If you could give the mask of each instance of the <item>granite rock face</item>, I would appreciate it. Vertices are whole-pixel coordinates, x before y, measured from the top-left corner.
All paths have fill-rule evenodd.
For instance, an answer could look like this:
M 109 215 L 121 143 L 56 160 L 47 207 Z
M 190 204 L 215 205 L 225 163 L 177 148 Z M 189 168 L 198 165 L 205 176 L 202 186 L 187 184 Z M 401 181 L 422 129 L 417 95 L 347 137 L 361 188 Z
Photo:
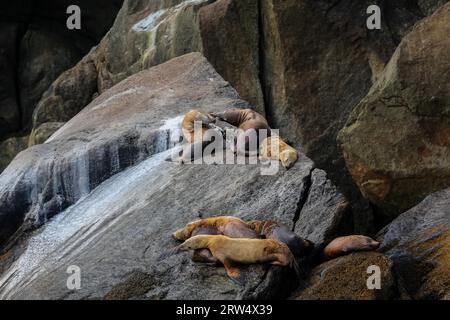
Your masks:
M 379 80 L 352 113 L 345 127 L 340 133 L 339 138 L 345 157 L 347 167 L 364 196 L 384 210 L 385 213 L 393 217 L 415 205 L 430 193 L 450 186 L 450 64 L 450 39 L 448 35 L 450 31 L 450 4 L 447 4 L 430 17 L 421 22 L 403 39 Z
M 3 1 L 0 5 L 0 116 L 0 141 L 13 137 L 21 137 L 30 133 L 32 125 L 32 114 L 42 95 L 57 78 L 61 73 L 74 66 L 95 45 L 99 42 L 112 25 L 116 15 L 124 0 L 102 0 L 98 1 L 76 0 L 45 0 L 41 1 L 33 0 L 24 0 L 13 2 Z M 69 16 L 66 11 L 70 4 L 80 6 L 82 16 L 81 23 L 81 30 L 69 30 L 66 25 L 66 20 Z M 9 162 L 12 158 L 3 158 L 2 162 Z
M 340 224 L 344 217 L 337 208 L 345 200 L 326 180 L 324 172 L 314 168 L 313 162 L 303 155 L 292 169 L 286 170 L 280 166 L 271 175 L 265 173 L 263 164 L 194 164 L 180 165 L 166 160 L 179 137 L 181 120 L 184 113 L 195 107 L 208 111 L 217 111 L 234 107 L 248 107 L 231 86 L 221 78 L 201 54 L 193 53 L 172 60 L 126 79 L 101 95 L 44 143 L 22 152 L 0 176 L 1 222 L 3 236 L 21 233 L 27 239 L 22 252 L 2 267 L 4 271 L 0 283 L 0 297 L 12 299 L 31 298 L 60 299 L 88 298 L 219 299 L 263 299 L 287 297 L 295 284 L 295 275 L 287 268 L 259 265 L 243 267 L 247 283 L 241 287 L 229 280 L 224 269 L 193 263 L 189 254 L 174 256 L 157 263 L 158 256 L 177 244 L 171 238 L 171 233 L 187 223 L 200 217 L 232 215 L 246 219 L 274 219 L 292 228 L 296 225 L 304 230 L 312 229 L 301 225 L 315 222 L 297 221 L 302 215 L 304 199 L 308 199 L 306 208 L 322 211 L 324 235 L 307 231 L 300 234 L 305 237 L 325 238 L 333 228 L 327 224 Z M 65 286 L 66 268 L 76 264 L 83 272 L 82 290 L 71 291 Z M 41 226 L 37 232 L 22 232 Z

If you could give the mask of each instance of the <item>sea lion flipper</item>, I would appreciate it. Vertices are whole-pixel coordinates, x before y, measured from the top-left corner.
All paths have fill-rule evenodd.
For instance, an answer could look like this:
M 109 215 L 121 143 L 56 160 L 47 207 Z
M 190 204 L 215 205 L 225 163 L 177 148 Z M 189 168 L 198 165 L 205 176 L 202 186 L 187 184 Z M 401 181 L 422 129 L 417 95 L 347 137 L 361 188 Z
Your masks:
M 219 262 L 217 259 L 212 256 L 211 252 L 207 249 L 197 249 L 199 250 L 194 250 L 194 252 L 192 256 L 192 261 L 200 263 L 204 263 L 213 264 L 217 265 Z
M 240 269 L 233 266 L 231 261 L 227 259 L 223 260 L 223 264 L 226 270 L 227 274 L 233 282 L 237 283 L 238 285 L 243 286 L 245 285 L 245 278 L 244 274 L 240 271 Z

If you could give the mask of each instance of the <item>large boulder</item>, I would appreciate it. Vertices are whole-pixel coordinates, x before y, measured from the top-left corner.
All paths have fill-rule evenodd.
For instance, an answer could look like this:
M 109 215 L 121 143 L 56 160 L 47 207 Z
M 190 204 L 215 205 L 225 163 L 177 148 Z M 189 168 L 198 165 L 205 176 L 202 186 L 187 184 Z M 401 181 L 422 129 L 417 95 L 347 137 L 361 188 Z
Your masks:
M 31 122 L 31 117 L 34 109 L 43 94 L 57 77 L 64 71 L 72 67 L 82 58 L 83 52 L 79 50 L 71 41 L 63 36 L 56 33 L 46 27 L 42 27 L 38 25 L 31 25 L 21 41 L 20 50 L 20 59 L 18 73 L 19 89 L 20 87 L 21 122 L 24 127 L 29 127 Z
M 308 197 L 310 190 L 321 190 L 327 184 L 324 171 L 315 170 L 312 161 L 302 155 L 293 168 L 286 170 L 280 167 L 269 175 L 262 164 L 206 165 L 181 165 L 164 160 L 173 152 L 170 148 L 177 142 L 183 113 L 195 107 L 208 111 L 217 111 L 234 107 L 248 107 L 231 86 L 221 78 L 201 54 L 191 53 L 139 73 L 123 81 L 101 95 L 44 143 L 22 152 L 0 176 L 1 235 L 10 235 L 20 227 L 20 231 L 41 226 L 24 245 L 6 252 L 5 261 L 0 270 L 5 270 L 0 280 L 0 297 L 13 299 L 34 298 L 57 299 L 94 298 L 117 299 L 145 298 L 160 299 L 263 299 L 287 297 L 296 283 L 294 274 L 286 268 L 255 265 L 242 268 L 247 282 L 242 287 L 229 280 L 223 268 L 193 263 L 187 253 L 158 262 L 157 257 L 177 244 L 171 238 L 171 233 L 192 220 L 215 215 L 232 215 L 247 219 L 275 219 L 291 228 L 309 221 L 296 221 L 302 215 L 304 198 L 308 198 L 310 206 L 328 213 L 322 226 L 327 231 L 333 228 L 327 224 L 340 223 L 341 214 L 335 214 L 343 199 L 331 186 L 331 194 L 323 191 L 324 202 L 315 192 L 314 197 Z M 66 287 L 67 268 L 74 265 L 81 269 L 82 284 L 80 290 L 72 291 Z M 311 179 L 313 171 L 321 179 Z M 310 231 L 301 236 L 313 236 Z
M 373 223 L 370 213 L 370 208 L 363 200 L 346 169 L 344 160 L 336 142 L 336 137 L 355 105 L 366 95 L 374 81 L 378 78 L 402 37 L 423 15 L 411 1 L 355 1 L 297 0 L 277 1 L 261 1 L 261 11 L 263 30 L 262 84 L 266 101 L 266 112 L 273 127 L 280 128 L 282 134 L 293 141 L 300 141 L 306 154 L 314 161 L 319 168 L 326 170 L 330 177 L 349 198 L 355 213 L 355 224 L 359 232 L 369 232 Z M 383 13 L 381 30 L 368 30 L 366 26 L 367 8 L 374 4 L 380 5 Z
M 57 123 L 63 123 L 68 121 L 84 108 L 94 97 L 98 93 L 97 82 L 97 71 L 91 55 L 87 55 L 74 67 L 62 73 L 44 94 L 38 104 L 33 114 L 33 127 L 30 140 L 30 146 L 37 144 L 44 143 L 44 139 L 35 138 L 45 128 L 48 137 L 58 129 L 59 126 L 51 125 Z
M 313 269 L 302 283 L 300 288 L 296 292 L 292 294 L 291 298 L 297 300 L 388 300 L 400 297 L 392 261 L 387 257 L 382 254 L 375 252 L 363 252 L 353 254 L 335 259 L 321 264 Z M 380 273 L 380 289 L 369 288 L 367 284 L 369 277 L 374 273 L 370 266 L 375 266 L 379 267 Z
M 447 3 L 449 1 L 447 0 L 418 0 L 418 5 L 425 15 L 430 15 L 440 7 Z
M 450 188 L 429 196 L 417 206 L 402 214 L 380 232 L 378 238 L 382 243 L 380 249 L 393 260 L 395 268 L 401 279 L 403 285 L 413 299 L 450 299 Z
M 24 150 L 28 147 L 28 136 L 23 137 L 12 137 L 0 142 L 0 172 L 4 170 L 14 158 L 18 153 Z
M 40 101 L 34 115 L 33 129 L 45 122 L 66 122 L 89 103 L 96 92 L 101 93 L 131 75 L 189 52 L 202 52 L 223 77 L 235 87 L 243 98 L 264 114 L 264 105 L 259 78 L 259 52 L 258 48 L 260 39 L 258 24 L 259 20 L 256 2 L 251 1 L 220 0 L 213 3 L 209 0 L 184 1 L 180 0 L 173 1 L 161 0 L 156 1 L 126 0 L 123 5 L 113 26 L 97 48 L 85 57 L 77 66 L 60 76 Z
M 420 23 L 403 39 L 379 80 L 352 113 L 345 127 L 340 133 L 339 138 L 345 157 L 346 165 L 365 197 L 383 209 L 386 214 L 394 217 L 422 200 L 426 195 L 450 185 L 450 64 L 450 39 L 448 35 L 450 31 L 450 4 L 447 4 L 430 17 Z
M 347 200 L 328 178 L 325 172 L 319 169 L 314 169 L 311 173 L 306 183 L 307 189 L 299 204 L 301 207 L 296 218 L 295 231 L 299 236 L 309 239 L 319 246 L 334 239 L 338 235 L 344 235 L 351 234 L 354 228 L 350 206 Z
M 98 1 L 78 0 L 24 0 L 13 2 L 3 1 L 0 5 L 0 99 L 0 141 L 13 136 L 20 137 L 30 132 L 31 126 L 31 118 L 36 105 L 50 85 L 62 72 L 75 65 L 94 45 L 98 43 L 111 26 L 124 0 L 102 0 Z M 66 11 L 70 5 L 78 5 L 82 11 L 81 22 L 81 30 L 69 30 L 66 25 L 66 21 L 69 16 Z M 0 160 L 5 163 L 9 158 L 4 158 Z M 72 117 L 75 113 L 69 113 Z
M 0 107 L 0 141 L 7 135 L 19 130 L 21 126 L 20 110 L 18 98 L 18 91 L 16 86 L 17 80 L 18 49 L 16 43 L 20 29 L 20 25 L 16 23 L 6 22 L 0 22 Z

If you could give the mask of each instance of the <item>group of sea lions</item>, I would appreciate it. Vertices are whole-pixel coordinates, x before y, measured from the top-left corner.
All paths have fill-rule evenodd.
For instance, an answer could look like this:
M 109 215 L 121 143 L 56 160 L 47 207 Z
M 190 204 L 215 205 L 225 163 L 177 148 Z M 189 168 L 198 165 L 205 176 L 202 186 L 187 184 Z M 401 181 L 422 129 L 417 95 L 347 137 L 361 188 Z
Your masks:
M 223 121 L 237 128 L 238 132 L 234 142 L 234 152 L 243 154 L 247 156 L 253 152 L 259 155 L 259 160 L 279 160 L 284 167 L 288 169 L 294 165 L 298 158 L 297 150 L 292 147 L 284 140 L 277 135 L 275 135 L 269 126 L 267 120 L 259 113 L 251 109 L 240 109 L 236 108 L 217 113 L 205 112 L 198 109 L 192 110 L 185 114 L 181 125 L 183 135 L 188 144 L 184 149 L 179 161 L 182 163 L 192 161 L 195 148 L 202 150 L 212 141 L 213 130 L 222 130 L 215 124 L 218 120 Z M 195 123 L 200 124 L 200 132 L 195 132 Z M 255 137 L 254 148 L 250 137 Z M 265 136 L 261 135 L 263 131 Z
M 160 260 L 183 251 L 194 250 L 192 261 L 224 266 L 229 277 L 240 284 L 243 284 L 243 279 L 237 265 L 242 264 L 269 263 L 273 265 L 288 266 L 299 274 L 298 258 L 302 258 L 305 263 L 311 265 L 335 258 L 342 255 L 357 251 L 374 250 L 378 248 L 379 243 L 369 237 L 358 235 L 339 237 L 328 243 L 317 246 L 309 240 L 303 239 L 285 226 L 272 220 L 261 221 L 255 220 L 247 222 L 233 216 L 222 216 L 197 220 L 189 223 L 183 228 L 173 233 L 173 238 L 184 243 L 161 255 Z M 264 117 L 252 109 L 232 109 L 217 113 L 210 113 L 195 109 L 188 112 L 184 117 L 182 123 L 182 133 L 188 144 L 183 150 L 180 162 L 193 160 L 192 155 L 197 147 L 203 150 L 211 141 L 217 130 L 222 134 L 221 128 L 216 125 L 218 119 L 238 128 L 238 133 L 234 140 L 234 151 L 248 156 L 252 150 L 248 132 L 253 131 L 256 135 L 256 152 L 261 160 L 279 160 L 287 170 L 294 165 L 298 158 L 297 151 L 272 131 Z M 259 135 L 265 130 L 266 136 Z
M 380 246 L 378 242 L 366 236 L 358 235 L 339 237 L 327 244 L 317 247 L 311 241 L 303 239 L 283 225 L 271 220 L 263 221 L 254 220 L 247 222 L 235 217 L 225 216 L 201 219 L 191 222 L 181 229 L 174 232 L 172 236 L 176 240 L 185 242 L 162 255 L 160 259 L 185 251 L 194 250 L 192 261 L 224 266 L 229 277 L 241 285 L 244 281 L 237 265 L 242 264 L 269 263 L 273 265 L 286 266 L 293 268 L 295 272 L 299 275 L 299 268 L 296 258 L 304 258 L 310 264 L 315 264 L 357 251 L 364 251 L 375 250 Z

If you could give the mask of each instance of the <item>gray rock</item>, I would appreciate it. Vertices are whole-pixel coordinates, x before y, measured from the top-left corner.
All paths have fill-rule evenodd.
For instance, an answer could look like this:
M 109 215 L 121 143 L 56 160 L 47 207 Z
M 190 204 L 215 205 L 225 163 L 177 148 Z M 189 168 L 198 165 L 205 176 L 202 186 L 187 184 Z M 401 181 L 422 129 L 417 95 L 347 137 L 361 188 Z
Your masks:
M 351 212 L 349 204 L 345 198 L 329 180 L 327 180 L 326 173 L 322 170 L 314 169 L 306 182 L 308 188 L 304 196 L 302 206 L 295 225 L 295 232 L 302 237 L 313 241 L 316 245 L 320 245 L 333 239 L 338 236 L 350 234 L 353 229 Z
M 17 76 L 16 71 L 18 63 L 17 59 L 18 53 L 16 43 L 20 33 L 20 26 L 18 23 L 0 22 L 0 91 L 0 140 L 3 140 L 5 136 L 20 129 L 21 125 L 19 101 L 17 99 L 18 95 L 17 86 L 16 88 Z M 0 159 L 0 161 L 4 161 L 6 159 Z
M 0 172 L 4 170 L 14 158 L 18 153 L 24 150 L 28 147 L 28 135 L 23 137 L 12 137 L 0 142 Z
M 282 167 L 271 175 L 264 175 L 266 167 L 261 164 L 210 165 L 178 164 L 164 160 L 174 151 L 170 149 L 178 141 L 179 127 L 183 114 L 194 106 L 211 112 L 233 107 L 248 107 L 231 87 L 220 77 L 200 54 L 192 53 L 172 60 L 126 79 L 100 96 L 52 136 L 46 143 L 30 148 L 19 155 L 0 177 L 1 221 L 18 221 L 14 228 L 0 230 L 3 235 L 16 231 L 25 217 L 25 223 L 20 229 L 42 226 L 30 236 L 19 255 L 12 246 L 9 255 L 19 257 L 8 262 L 0 279 L 0 297 L 11 299 L 33 298 L 56 299 L 103 298 L 184 299 L 266 299 L 287 297 L 296 283 L 294 273 L 286 268 L 263 265 L 243 266 L 246 284 L 239 287 L 227 277 L 224 269 L 192 262 L 188 253 L 182 254 L 157 262 L 157 257 L 177 244 L 170 236 L 176 229 L 201 216 L 232 215 L 247 219 L 275 219 L 292 228 L 298 215 L 302 216 L 301 199 L 308 191 L 313 162 L 302 155 L 294 167 L 287 171 Z M 72 265 L 80 267 L 82 280 L 81 289 L 75 292 L 66 287 L 67 268 Z M 322 191 L 324 197 L 334 204 L 333 196 L 342 199 L 324 179 L 324 173 L 317 169 L 315 176 L 324 190 L 330 188 L 331 196 Z M 309 198 L 308 208 L 318 208 L 319 192 Z M 322 211 L 335 214 L 326 206 Z
M 399 274 L 405 288 L 414 299 L 448 299 L 450 291 L 450 188 L 429 196 L 417 206 L 402 214 L 380 232 L 378 238 L 382 243 L 380 249 L 393 260 L 396 270 Z
M 82 52 L 78 51 L 75 45 L 65 38 L 45 28 L 35 25 L 31 25 L 21 41 L 20 52 L 20 59 L 18 75 L 19 81 L 22 122 L 23 127 L 30 127 L 33 111 L 42 95 L 59 75 L 59 74 L 75 65 L 82 58 Z
M 385 215 L 392 219 L 417 204 L 429 194 L 450 186 L 450 69 L 448 62 L 450 58 L 450 39 L 448 35 L 450 31 L 450 2 L 431 16 L 418 23 L 399 45 L 378 82 L 373 86 L 367 96 L 356 106 L 338 137 L 346 162 L 347 167 L 364 196 L 381 209 Z
M 425 15 L 430 15 L 434 13 L 438 8 L 442 6 L 448 2 L 448 0 L 418 0 L 418 4 L 420 8 Z

